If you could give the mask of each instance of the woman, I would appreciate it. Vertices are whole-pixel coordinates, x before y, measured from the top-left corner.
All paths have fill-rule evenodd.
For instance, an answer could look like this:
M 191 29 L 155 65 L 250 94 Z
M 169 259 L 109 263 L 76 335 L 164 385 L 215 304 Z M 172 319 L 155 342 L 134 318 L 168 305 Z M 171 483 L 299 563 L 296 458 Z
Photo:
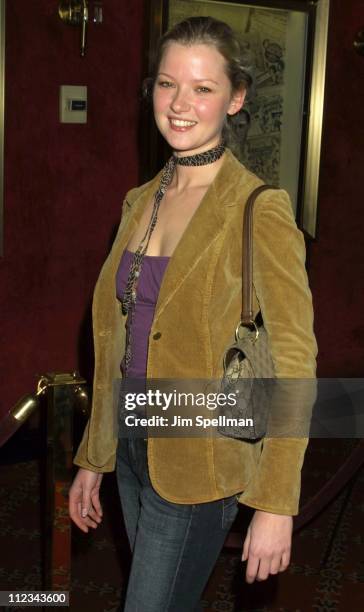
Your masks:
M 99 491 L 103 473 L 116 469 L 123 513 L 133 557 L 124 610 L 187 612 L 198 609 L 198 601 L 238 510 L 238 501 L 255 509 L 243 546 L 242 560 L 247 560 L 246 581 L 262 580 L 287 568 L 289 564 L 293 515 L 298 513 L 301 468 L 307 440 L 268 438 L 255 443 L 221 438 L 118 438 L 118 411 L 113 408 L 113 383 L 118 377 L 121 356 L 123 376 L 174 379 L 220 379 L 223 372 L 222 356 L 233 337 L 241 312 L 241 262 L 243 209 L 249 195 L 262 181 L 240 164 L 223 142 L 230 121 L 241 109 L 252 78 L 241 60 L 239 43 L 228 25 L 207 17 L 194 17 L 178 24 L 161 39 L 152 84 L 154 115 L 159 130 L 175 154 L 155 179 L 129 192 L 123 204 L 122 219 L 113 247 L 104 265 L 95 290 L 93 309 L 95 364 L 92 414 L 74 461 L 80 467 L 70 491 L 70 516 L 83 532 L 96 527 L 102 519 Z M 315 378 L 317 346 L 313 330 L 312 298 L 304 265 L 305 247 L 302 233 L 297 229 L 287 193 L 282 190 L 268 190 L 257 198 L 254 215 L 254 315 L 261 311 L 268 332 L 277 377 Z

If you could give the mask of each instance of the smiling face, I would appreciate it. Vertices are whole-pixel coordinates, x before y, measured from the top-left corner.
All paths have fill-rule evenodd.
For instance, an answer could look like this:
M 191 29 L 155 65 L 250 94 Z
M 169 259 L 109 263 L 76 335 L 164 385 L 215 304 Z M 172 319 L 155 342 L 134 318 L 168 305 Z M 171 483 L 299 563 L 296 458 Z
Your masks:
M 195 44 L 188 46 L 173 42 L 168 44 L 162 56 L 153 90 L 154 115 L 158 128 L 173 150 L 185 154 L 193 154 L 210 149 L 219 143 L 226 114 L 234 114 L 239 111 L 244 101 L 245 91 L 233 92 L 230 80 L 226 73 L 226 60 L 214 46 L 205 44 Z

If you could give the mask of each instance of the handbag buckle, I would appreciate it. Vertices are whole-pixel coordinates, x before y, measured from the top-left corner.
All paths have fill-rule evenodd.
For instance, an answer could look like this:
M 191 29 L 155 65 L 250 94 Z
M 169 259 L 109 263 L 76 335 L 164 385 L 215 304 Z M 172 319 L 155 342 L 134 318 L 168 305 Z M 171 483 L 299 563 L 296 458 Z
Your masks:
M 237 342 L 242 339 L 242 335 L 241 337 L 239 333 L 241 327 L 246 327 L 250 325 L 253 325 L 255 329 L 255 335 L 254 339 L 252 339 L 253 344 L 256 342 L 259 336 L 259 330 L 257 325 L 255 321 L 251 320 L 248 324 L 240 322 L 238 324 L 235 331 L 235 338 Z

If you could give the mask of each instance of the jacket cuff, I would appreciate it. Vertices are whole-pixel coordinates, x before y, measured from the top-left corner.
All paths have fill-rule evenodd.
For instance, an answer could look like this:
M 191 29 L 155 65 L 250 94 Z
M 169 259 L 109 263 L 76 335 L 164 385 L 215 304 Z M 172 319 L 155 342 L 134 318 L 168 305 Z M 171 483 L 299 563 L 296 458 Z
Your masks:
M 273 513 L 293 516 L 299 513 L 299 503 L 301 479 L 301 471 L 305 452 L 308 442 L 308 438 L 266 438 L 263 442 L 263 448 L 256 471 L 246 488 L 238 498 L 238 502 L 256 509 Z
M 116 453 L 107 461 L 105 465 L 99 466 L 94 464 L 89 461 L 88 456 L 88 442 L 89 434 L 90 418 L 86 425 L 81 442 L 79 446 L 75 456 L 73 460 L 73 464 L 88 470 L 99 473 L 103 473 L 110 472 L 114 471 L 115 467 L 116 459 Z

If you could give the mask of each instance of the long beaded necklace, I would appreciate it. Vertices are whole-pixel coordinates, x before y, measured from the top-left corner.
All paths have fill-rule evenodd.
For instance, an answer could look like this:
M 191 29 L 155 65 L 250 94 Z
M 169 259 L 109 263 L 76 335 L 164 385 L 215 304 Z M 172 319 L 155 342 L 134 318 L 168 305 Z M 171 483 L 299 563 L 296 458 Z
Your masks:
M 218 145 L 211 149 L 194 155 L 179 157 L 173 154 L 164 166 L 158 188 L 154 195 L 154 201 L 152 214 L 145 233 L 138 247 L 133 256 L 129 271 L 127 282 L 122 301 L 122 311 L 124 315 L 129 314 L 129 319 L 127 327 L 126 348 L 123 364 L 126 374 L 129 367 L 132 355 L 131 350 L 130 333 L 137 295 L 137 286 L 140 275 L 144 257 L 148 247 L 150 239 L 157 222 L 159 208 L 162 199 L 173 178 L 174 172 L 176 165 L 191 166 L 200 166 L 209 164 L 218 160 L 223 154 L 225 150 L 225 144 L 222 140 Z

